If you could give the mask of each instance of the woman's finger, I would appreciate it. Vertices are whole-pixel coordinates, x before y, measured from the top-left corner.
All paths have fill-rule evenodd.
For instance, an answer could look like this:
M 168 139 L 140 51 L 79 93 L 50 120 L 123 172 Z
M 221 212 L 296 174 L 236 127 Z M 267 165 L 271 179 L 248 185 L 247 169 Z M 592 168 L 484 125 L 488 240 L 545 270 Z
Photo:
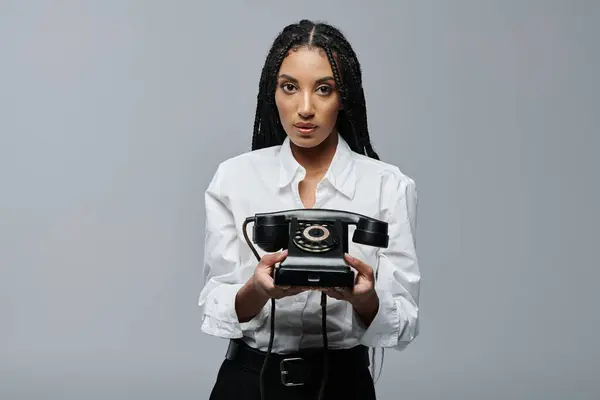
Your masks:
M 359 259 L 351 256 L 345 252 L 344 256 L 346 261 L 353 267 L 361 274 L 370 278 L 374 277 L 373 268 L 365 263 Z
M 343 300 L 345 296 L 334 288 L 322 288 L 321 291 L 325 293 L 328 296 L 338 300 Z

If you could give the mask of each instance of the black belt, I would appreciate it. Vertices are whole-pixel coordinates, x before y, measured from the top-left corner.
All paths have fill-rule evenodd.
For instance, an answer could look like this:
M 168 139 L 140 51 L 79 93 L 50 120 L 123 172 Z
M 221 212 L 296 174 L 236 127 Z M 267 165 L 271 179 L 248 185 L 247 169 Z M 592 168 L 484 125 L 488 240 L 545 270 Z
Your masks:
M 288 354 L 281 354 L 273 353 L 269 354 L 268 368 L 271 372 L 276 367 L 275 371 L 280 377 L 281 383 L 286 386 L 298 386 L 319 383 L 322 375 L 324 349 L 307 349 Z M 226 355 L 226 359 L 233 361 L 259 374 L 263 367 L 267 353 L 250 347 L 240 339 L 230 340 Z M 337 369 L 341 367 L 348 369 L 366 367 L 370 366 L 368 348 L 363 345 L 359 345 L 348 349 L 331 349 L 327 350 L 328 365 Z

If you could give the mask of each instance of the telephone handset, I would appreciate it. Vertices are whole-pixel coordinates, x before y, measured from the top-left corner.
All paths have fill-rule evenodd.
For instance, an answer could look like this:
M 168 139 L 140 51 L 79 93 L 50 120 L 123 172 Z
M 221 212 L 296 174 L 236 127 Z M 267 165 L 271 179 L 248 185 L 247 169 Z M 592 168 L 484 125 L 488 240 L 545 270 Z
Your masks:
M 355 278 L 353 272 L 344 259 L 344 253 L 348 251 L 348 225 L 356 225 L 352 240 L 353 242 L 376 247 L 388 248 L 388 223 L 356 213 L 327 209 L 291 209 L 277 212 L 259 213 L 246 219 L 244 230 L 247 223 L 253 221 L 253 242 L 266 252 L 273 252 L 283 249 L 288 249 L 288 256 L 275 269 L 273 278 L 275 285 L 313 287 L 353 287 Z

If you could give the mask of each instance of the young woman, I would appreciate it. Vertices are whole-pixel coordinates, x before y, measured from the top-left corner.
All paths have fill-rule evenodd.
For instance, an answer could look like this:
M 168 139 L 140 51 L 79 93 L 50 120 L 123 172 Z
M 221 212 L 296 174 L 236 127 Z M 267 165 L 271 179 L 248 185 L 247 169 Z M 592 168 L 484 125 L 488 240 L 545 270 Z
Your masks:
M 393 165 L 380 161 L 370 142 L 360 64 L 351 46 L 340 31 L 330 25 L 303 20 L 284 29 L 275 40 L 268 55 L 261 75 L 251 151 L 224 161 L 218 167 L 206 192 L 205 284 L 198 302 L 203 311 L 202 332 L 231 340 L 211 395 L 210 400 L 233 399 L 375 399 L 374 383 L 369 368 L 368 347 L 404 349 L 417 335 L 420 274 L 415 248 L 416 204 L 415 182 Z M 287 251 L 255 254 L 246 241 L 244 220 L 258 213 L 300 208 L 325 208 L 359 213 L 388 223 L 389 244 L 386 249 L 355 244 L 350 240 L 346 261 L 357 273 L 353 289 L 278 287 L 273 284 L 273 268 L 287 257 Z M 326 346 L 323 342 L 322 319 L 326 318 Z M 322 300 L 326 297 L 326 314 L 322 313 Z M 278 318 L 269 320 L 275 310 Z M 327 365 L 321 364 L 327 355 Z

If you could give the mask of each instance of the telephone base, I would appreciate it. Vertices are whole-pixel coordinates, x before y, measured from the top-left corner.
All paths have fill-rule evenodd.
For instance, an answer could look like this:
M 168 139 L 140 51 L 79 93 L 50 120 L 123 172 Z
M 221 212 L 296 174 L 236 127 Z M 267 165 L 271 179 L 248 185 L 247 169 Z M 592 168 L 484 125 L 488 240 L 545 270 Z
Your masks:
M 282 286 L 311 287 L 344 287 L 351 288 L 354 286 L 355 274 L 349 267 L 339 268 L 330 268 L 308 267 L 304 268 L 295 266 L 280 266 L 275 268 L 274 277 L 274 284 Z

